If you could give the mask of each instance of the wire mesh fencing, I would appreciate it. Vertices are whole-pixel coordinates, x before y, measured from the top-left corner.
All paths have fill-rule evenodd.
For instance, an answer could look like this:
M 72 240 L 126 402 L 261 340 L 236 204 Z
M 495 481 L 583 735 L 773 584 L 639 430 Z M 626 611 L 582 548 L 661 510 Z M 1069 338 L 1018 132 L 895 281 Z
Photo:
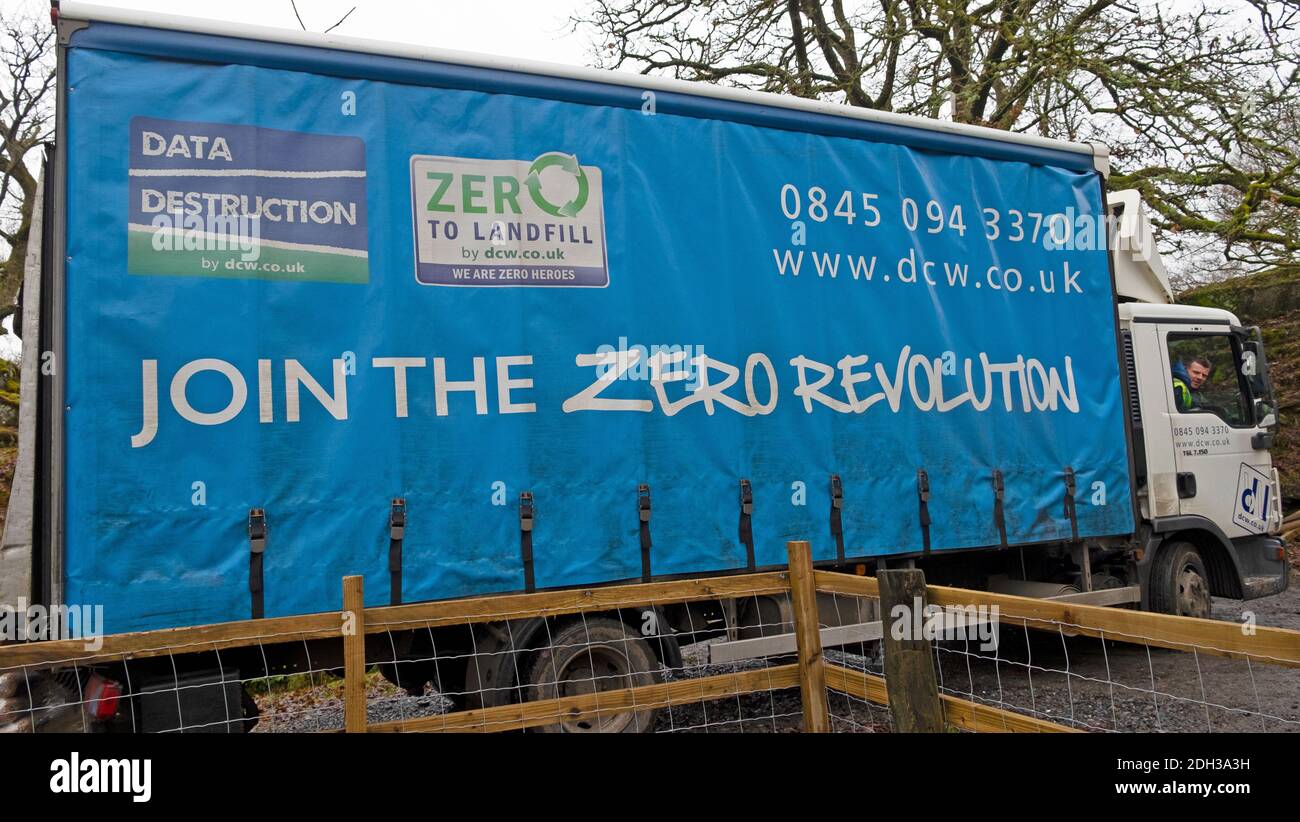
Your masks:
M 1149 634 L 1105 631 L 1076 633 L 1076 623 L 1057 620 L 1009 626 L 999 632 L 1001 641 L 992 649 L 967 641 L 936 644 L 936 665 L 943 692 L 1087 731 L 1116 732 L 1300 732 L 1300 707 L 1297 703 L 1297 671 L 1265 653 L 1229 657 L 1212 637 L 1189 641 L 1180 649 L 1167 648 L 1157 628 Z
M 307 682 L 323 684 L 343 671 L 330 665 L 323 649 L 338 632 L 321 626 L 339 621 L 336 614 L 294 618 L 297 625 L 255 624 L 245 634 L 238 630 L 244 623 L 195 629 L 60 640 L 0 647 L 0 732 L 241 732 L 257 729 L 262 704 Z M 319 706 L 284 705 L 279 709 L 280 721 L 296 722 L 303 727 L 329 728 L 328 712 Z M 222 628 L 220 638 L 201 639 L 206 628 Z
M 813 569 L 807 543 L 792 543 L 789 570 L 365 608 L 360 577 L 345 578 L 341 611 L 76 640 L 34 642 L 0 647 L 0 731 L 261 732 L 646 732 L 679 733 L 824 731 L 874 733 L 920 730 L 1007 731 L 1291 731 L 1299 729 L 1300 631 L 1147 613 L 1134 610 L 927 585 L 919 571 L 882 571 L 875 578 Z
M 885 614 L 878 641 L 826 648 L 827 665 L 845 669 L 829 685 L 828 702 L 835 727 L 856 731 L 893 729 L 891 713 L 880 708 L 896 685 L 888 680 L 885 662 L 889 633 L 899 639 L 920 632 L 931 656 L 935 691 L 954 729 L 981 731 L 1193 732 L 1300 731 L 1300 632 L 1239 622 L 1198 619 L 1082 604 L 1065 595 L 1062 602 L 928 585 L 920 613 L 908 602 L 896 614 L 880 606 L 878 579 L 818 572 L 819 589 L 832 589 L 835 600 L 862 598 Z
M 417 605 L 385 610 L 377 620 L 367 616 L 366 630 L 387 638 L 388 649 L 379 667 L 391 667 L 393 681 L 406 690 L 442 696 L 445 709 L 414 715 L 397 708 L 401 716 L 366 725 L 368 731 L 493 732 L 529 729 L 546 732 L 730 732 L 798 730 L 800 704 L 794 667 L 781 657 L 719 662 L 710 651 L 714 645 L 743 637 L 786 630 L 789 594 L 784 574 L 758 574 L 683 582 L 659 583 L 479 600 L 451 615 Z M 389 715 L 385 700 L 367 699 L 366 711 Z
M 342 611 L 100 638 L 97 649 L 78 639 L 0 646 L 0 730 L 27 732 L 64 731 L 211 732 L 421 731 L 490 732 L 526 730 L 577 732 L 780 732 L 800 729 L 798 678 L 789 657 L 715 660 L 712 646 L 790 630 L 789 584 L 783 572 L 367 608 L 361 606 L 360 578 L 345 579 Z

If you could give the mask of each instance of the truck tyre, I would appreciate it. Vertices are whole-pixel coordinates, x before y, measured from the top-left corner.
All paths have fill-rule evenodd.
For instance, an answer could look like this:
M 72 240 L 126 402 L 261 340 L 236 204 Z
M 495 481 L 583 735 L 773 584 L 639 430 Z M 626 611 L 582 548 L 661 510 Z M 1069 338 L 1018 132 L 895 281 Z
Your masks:
M 1150 601 L 1152 610 L 1162 613 L 1210 619 L 1212 605 L 1208 577 L 1203 559 L 1195 546 L 1187 542 L 1173 542 L 1164 546 L 1154 561 L 1150 578 Z
M 581 695 L 647 685 L 662 681 L 659 662 L 651 646 L 619 620 L 599 617 L 568 623 L 551 635 L 549 644 L 534 655 L 528 674 L 528 692 L 530 701 Z M 541 733 L 640 733 L 653 729 L 657 710 L 651 709 L 592 717 L 584 717 L 538 728 Z

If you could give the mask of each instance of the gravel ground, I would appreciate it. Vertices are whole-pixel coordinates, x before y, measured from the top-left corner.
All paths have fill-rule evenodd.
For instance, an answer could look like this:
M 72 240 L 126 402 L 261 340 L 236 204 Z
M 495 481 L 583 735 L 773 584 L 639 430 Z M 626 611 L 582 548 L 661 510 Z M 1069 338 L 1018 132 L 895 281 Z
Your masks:
M 1006 629 L 996 652 L 981 652 L 974 643 L 946 642 L 938 646 L 940 686 L 944 692 L 1089 731 L 1151 732 L 1300 731 L 1300 672 L 1287 668 L 1083 637 L 1064 637 L 1041 632 Z M 657 732 L 798 732 L 803 724 L 798 690 L 786 689 L 660 709 L 653 729 Z M 335 679 L 317 685 L 254 695 L 263 714 L 257 732 L 313 731 L 343 728 L 342 682 Z M 431 691 L 413 698 L 372 673 L 367 686 L 368 718 L 372 723 L 442 714 L 451 708 L 450 701 Z M 1213 618 L 1240 623 L 1248 611 L 1259 625 L 1300 629 L 1300 571 L 1296 571 L 1289 589 L 1280 595 L 1246 603 L 1215 599 Z M 891 726 L 888 710 L 833 692 L 828 698 L 833 723 L 837 731 L 888 732 Z M 762 659 L 710 666 L 705 643 L 683 648 L 684 668 L 669 677 L 688 679 L 764 667 Z M 880 675 L 880 662 L 866 646 L 827 650 L 827 661 Z
M 659 711 L 654 730 L 661 733 L 744 733 L 799 732 L 802 726 L 802 705 L 798 689 L 784 689 L 760 692 L 702 703 L 673 706 Z M 674 673 L 673 679 L 691 679 L 749 670 L 760 670 L 769 664 L 762 659 L 715 665 L 708 664 L 708 642 L 682 648 L 683 670 Z
M 1205 732 L 1243 731 L 1300 732 L 1300 671 L 1277 666 L 1082 637 L 1060 637 L 1042 632 L 1004 631 L 996 662 L 986 654 L 973 655 L 963 643 L 945 643 L 939 650 L 941 685 L 947 692 L 1090 731 Z M 1215 599 L 1213 618 L 1240 623 L 1245 612 L 1252 613 L 1257 625 L 1300 629 L 1300 573 L 1294 572 L 1290 588 L 1281 595 L 1248 602 Z
M 344 727 L 343 682 L 340 678 L 328 677 L 322 674 L 316 678 L 324 681 L 318 685 L 260 693 L 255 682 L 250 688 L 261 712 L 261 717 L 254 729 L 254 733 L 287 732 L 309 732 L 340 730 Z M 367 676 L 367 720 L 371 724 L 441 714 L 453 707 L 449 700 L 431 691 L 422 696 L 414 697 L 390 684 L 375 671 Z
M 996 653 L 981 652 L 974 644 L 955 642 L 941 643 L 937 652 L 941 689 L 947 693 L 1088 731 L 1125 732 L 1300 732 L 1300 672 L 1289 668 L 1083 637 L 1062 637 L 1036 631 L 1006 630 Z M 741 730 L 719 720 L 724 716 L 744 730 L 798 731 L 802 724 L 798 692 L 791 690 L 772 695 L 758 694 L 727 701 L 711 703 L 707 720 L 702 706 L 686 705 L 673 710 L 675 727 L 705 726 L 708 731 Z M 1291 586 L 1282 595 L 1246 602 L 1215 598 L 1213 618 L 1240 623 L 1248 611 L 1257 625 L 1300 629 L 1300 571 L 1293 571 Z M 827 699 L 836 731 L 887 732 L 892 728 L 887 709 L 833 692 Z M 827 661 L 883 676 L 880 660 L 863 654 L 871 649 L 859 647 L 827 650 Z M 687 655 L 688 676 L 702 676 L 762 665 L 757 661 L 726 666 L 706 666 L 703 646 L 697 646 L 696 668 Z M 661 714 L 656 730 L 674 729 Z M 738 713 L 749 718 L 743 723 L 734 722 Z
M 1053 639 L 1049 636 L 1034 639 L 1031 644 L 1008 642 L 998 663 L 970 656 L 957 647 L 940 650 L 945 692 L 1081 729 L 1095 731 L 1147 732 L 1300 731 L 1300 705 L 1295 671 L 1244 662 L 1109 642 L 1085 638 Z

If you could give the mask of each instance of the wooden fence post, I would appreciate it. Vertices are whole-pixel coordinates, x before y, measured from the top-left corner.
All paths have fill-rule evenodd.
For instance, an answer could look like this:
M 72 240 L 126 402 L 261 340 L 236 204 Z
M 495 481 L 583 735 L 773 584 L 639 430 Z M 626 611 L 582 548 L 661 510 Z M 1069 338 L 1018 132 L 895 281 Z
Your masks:
M 888 701 L 896 731 L 906 733 L 942 732 L 945 728 L 944 715 L 938 692 L 932 642 L 920 632 L 925 623 L 926 589 L 924 574 L 920 569 L 877 570 L 883 632 L 885 681 L 888 693 Z
M 364 589 L 362 576 L 348 576 L 343 578 L 344 682 L 344 707 L 345 731 L 349 733 L 365 733 L 367 725 L 365 683 L 366 666 L 365 659 Z
M 828 733 L 830 729 L 826 682 L 810 544 L 806 541 L 791 541 L 787 543 L 794 625 L 798 654 L 798 662 L 805 733 Z

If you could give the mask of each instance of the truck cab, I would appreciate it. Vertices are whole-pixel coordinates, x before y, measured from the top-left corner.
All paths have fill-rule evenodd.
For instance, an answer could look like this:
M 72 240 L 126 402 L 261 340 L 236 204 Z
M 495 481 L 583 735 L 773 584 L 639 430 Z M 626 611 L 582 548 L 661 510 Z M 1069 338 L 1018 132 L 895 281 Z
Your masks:
M 1277 535 L 1282 519 L 1280 482 L 1270 454 L 1278 421 L 1260 329 L 1244 327 L 1230 311 L 1174 304 L 1167 274 L 1154 248 L 1151 231 L 1134 190 L 1109 195 L 1116 243 L 1113 256 L 1123 356 L 1125 360 L 1137 506 L 1144 533 L 1138 566 L 1145 604 L 1152 609 L 1208 617 L 1211 595 L 1245 600 L 1281 592 L 1289 582 L 1283 542 Z

